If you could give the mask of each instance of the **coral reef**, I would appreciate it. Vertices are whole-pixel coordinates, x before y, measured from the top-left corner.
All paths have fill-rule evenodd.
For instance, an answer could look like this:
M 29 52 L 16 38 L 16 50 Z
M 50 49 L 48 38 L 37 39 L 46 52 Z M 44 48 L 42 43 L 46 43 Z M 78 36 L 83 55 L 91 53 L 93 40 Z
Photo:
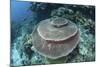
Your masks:
M 80 33 L 80 42 L 76 48 L 67 56 L 66 57 L 66 63 L 69 63 L 74 62 L 72 63 L 80 62 L 84 62 L 95 61 L 95 7 L 93 6 L 70 5 L 53 4 L 37 3 L 32 3 L 33 5 L 28 9 L 32 11 L 33 11 L 35 18 L 34 20 L 33 17 L 29 17 L 23 21 L 23 23 L 16 24 L 12 22 L 11 23 L 11 66 L 27 65 L 42 64 L 50 64 L 44 56 L 42 56 L 36 52 L 31 50 L 32 44 L 32 31 L 35 31 L 36 28 L 39 23 L 39 21 L 46 19 L 51 17 L 52 19 L 56 17 L 62 17 L 68 19 L 72 21 L 76 24 L 79 29 Z M 56 62 L 55 60 L 54 63 L 59 63 L 56 59 Z M 48 60 L 52 62 L 53 62 L 53 61 L 54 60 Z M 61 58 L 60 60 L 62 60 Z

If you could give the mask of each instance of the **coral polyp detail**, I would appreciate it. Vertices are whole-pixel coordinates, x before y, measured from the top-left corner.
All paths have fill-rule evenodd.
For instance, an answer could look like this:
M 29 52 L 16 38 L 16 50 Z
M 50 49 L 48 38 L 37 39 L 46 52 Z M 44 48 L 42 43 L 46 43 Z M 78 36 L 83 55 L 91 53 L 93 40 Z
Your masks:
M 44 56 L 52 59 L 56 59 L 67 55 L 71 52 L 72 52 L 72 50 L 76 47 L 79 42 L 79 32 L 77 26 L 72 22 L 68 20 L 63 18 L 63 19 L 61 18 L 59 18 L 55 20 L 51 22 L 50 19 L 48 19 L 41 21 L 35 32 L 33 33 L 32 37 L 33 37 L 32 39 L 34 50 L 38 52 L 39 53 Z M 56 25 L 58 25 L 56 24 L 63 26 L 61 27 L 54 27 L 51 23 L 53 22 L 55 26 Z

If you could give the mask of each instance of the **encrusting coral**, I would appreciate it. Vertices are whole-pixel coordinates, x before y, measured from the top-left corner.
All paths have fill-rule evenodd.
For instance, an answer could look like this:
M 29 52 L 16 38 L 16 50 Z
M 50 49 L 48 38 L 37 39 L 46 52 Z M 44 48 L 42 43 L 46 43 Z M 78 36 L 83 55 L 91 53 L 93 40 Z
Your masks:
M 51 20 L 52 19 L 48 19 L 41 21 L 35 32 L 33 32 L 32 37 L 33 37 L 32 40 L 33 44 L 32 49 L 36 51 L 42 55 L 48 58 L 53 59 L 58 59 L 58 58 L 68 55 L 71 51 L 72 53 L 72 50 L 76 47 L 79 42 L 79 31 L 76 25 L 72 22 L 71 21 L 64 18 L 58 17 L 59 18 L 55 18 Z

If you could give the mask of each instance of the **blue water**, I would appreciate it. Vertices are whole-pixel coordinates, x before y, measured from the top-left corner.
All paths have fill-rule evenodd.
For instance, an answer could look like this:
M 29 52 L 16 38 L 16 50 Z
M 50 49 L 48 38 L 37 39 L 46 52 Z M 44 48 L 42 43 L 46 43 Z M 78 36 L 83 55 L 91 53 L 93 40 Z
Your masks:
M 30 5 L 31 6 L 30 2 L 22 2 L 14 0 L 12 1 L 11 2 L 11 20 L 18 23 L 18 22 L 22 22 L 23 20 L 24 19 L 31 15 L 32 15 L 32 13 L 29 9 Z

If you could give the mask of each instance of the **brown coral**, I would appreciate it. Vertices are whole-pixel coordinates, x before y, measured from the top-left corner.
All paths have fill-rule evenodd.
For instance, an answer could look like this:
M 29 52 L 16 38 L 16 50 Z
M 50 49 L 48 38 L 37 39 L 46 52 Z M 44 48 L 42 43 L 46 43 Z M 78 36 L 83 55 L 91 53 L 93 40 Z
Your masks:
M 61 57 L 64 56 L 68 55 L 77 45 L 79 41 L 79 32 L 77 26 L 72 22 L 64 18 L 59 18 L 61 17 L 57 18 L 51 21 L 52 20 L 48 19 L 41 21 L 37 29 L 33 34 L 33 39 L 32 37 L 33 41 L 32 39 L 33 43 L 33 48 L 39 53 L 44 56 L 52 59 L 56 59 Z

